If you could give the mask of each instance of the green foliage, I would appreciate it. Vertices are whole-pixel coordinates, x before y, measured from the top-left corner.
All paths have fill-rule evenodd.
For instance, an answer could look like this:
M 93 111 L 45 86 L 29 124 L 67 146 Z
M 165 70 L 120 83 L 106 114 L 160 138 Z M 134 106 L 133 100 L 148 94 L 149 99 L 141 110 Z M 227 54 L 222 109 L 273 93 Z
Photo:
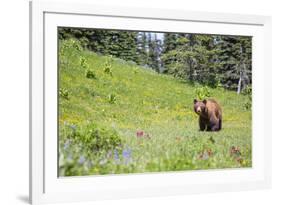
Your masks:
M 117 99 L 115 94 L 109 94 L 108 97 L 108 102 L 112 104 L 115 104 Z
M 110 59 L 107 59 L 104 65 L 104 70 L 103 68 L 104 72 L 105 73 L 110 75 L 110 76 L 114 75 L 112 73 L 112 67 L 110 61 L 111 63 L 112 59 L 110 56 Z
M 158 72 L 160 72 L 160 57 L 161 45 L 161 41 L 157 40 L 156 38 L 156 34 L 152 35 L 151 33 L 148 33 L 148 43 L 147 41 L 148 47 L 148 57 L 147 66 L 148 66 L 153 69 L 157 71 Z
M 81 58 L 80 56 L 80 63 L 81 67 L 85 70 L 89 68 L 89 64 L 87 62 L 86 58 L 82 56 Z
M 164 53 L 168 53 L 169 51 L 174 50 L 176 49 L 178 41 L 179 41 L 177 35 L 178 34 L 169 33 L 165 33 L 164 36 L 164 43 L 163 47 Z
M 247 102 L 245 102 L 244 106 L 246 110 L 251 110 L 252 106 L 252 88 L 251 86 L 247 86 L 243 91 L 242 94 L 247 96 Z
M 87 69 L 86 72 L 86 77 L 90 79 L 97 79 L 96 75 L 93 69 Z
M 191 82 L 197 82 L 215 88 L 219 86 L 232 90 L 238 89 L 238 81 L 241 79 L 242 91 L 246 86 L 251 84 L 251 37 L 229 36 L 203 35 L 199 34 L 177 34 L 179 35 L 165 34 L 164 49 L 162 59 L 166 70 L 165 72 L 174 76 L 185 79 Z
M 79 41 L 75 39 L 72 38 L 67 41 L 64 42 L 66 43 L 61 44 L 61 48 L 60 51 L 62 55 L 64 54 L 65 50 L 77 52 L 78 50 L 78 52 L 83 50 L 81 45 Z
M 202 100 L 210 97 L 211 96 L 211 92 L 209 88 L 206 86 L 201 86 L 203 87 L 198 87 L 195 89 L 196 99 Z
M 148 60 L 149 62 L 147 48 L 148 47 L 147 34 L 146 32 L 139 32 L 137 35 L 137 54 L 138 58 L 136 62 L 140 65 L 148 65 Z
M 108 154 L 113 151 L 118 152 L 122 150 L 123 144 L 122 138 L 118 134 L 115 130 L 99 126 L 95 123 L 91 123 L 81 126 L 66 123 L 60 126 L 60 166 L 60 175 L 81 175 L 85 174 L 85 171 L 90 169 L 94 166 L 93 162 L 97 163 L 101 163 Z
M 89 65 L 85 57 L 81 56 L 79 60 L 80 62 L 80 66 L 81 66 L 84 71 L 85 69 L 85 74 L 86 78 L 92 79 L 96 79 L 97 78 L 94 70 L 89 68 Z
M 59 176 L 76 176 L 102 174 L 135 173 L 164 171 L 212 169 L 252 167 L 252 147 L 251 110 L 244 109 L 244 104 L 248 99 L 248 95 L 237 95 L 236 92 L 218 88 L 208 87 L 210 95 L 220 102 L 223 109 L 223 129 L 219 132 L 199 132 L 198 117 L 193 110 L 193 102 L 195 91 L 198 87 L 197 83 L 189 84 L 184 81 L 171 76 L 158 73 L 113 57 L 110 62 L 114 76 L 104 73 L 104 64 L 109 58 L 87 50 L 77 51 L 73 46 L 64 50 L 64 55 L 59 56 L 59 88 L 66 88 L 71 95 L 69 100 L 59 97 Z M 91 80 L 85 79 L 85 71 L 80 62 L 81 56 L 85 59 L 90 68 L 94 70 L 98 80 Z M 116 99 L 115 103 L 109 103 L 109 97 L 113 93 Z M 60 40 L 58 45 L 62 48 L 68 40 Z M 201 91 L 205 95 L 209 92 Z
M 66 68 L 69 64 L 69 59 L 71 59 L 78 58 L 77 54 L 83 50 L 81 46 L 79 41 L 75 39 L 72 38 L 66 41 L 63 41 L 63 43 L 59 43 L 59 57 L 60 55 L 59 62 L 61 64 L 65 64 L 66 66 Z
M 252 70 L 252 61 L 251 63 L 252 55 L 252 47 L 251 43 L 252 41 L 251 37 L 239 36 L 217 36 L 216 38 L 217 46 L 220 50 L 220 54 L 217 59 L 221 62 L 220 64 L 222 65 L 219 70 L 220 82 L 226 89 L 234 90 L 238 89 L 239 80 L 241 80 L 241 90 L 243 90 L 247 85 L 251 86 Z
M 59 91 L 59 95 L 60 97 L 65 99 L 68 100 L 69 100 L 69 91 L 68 90 L 64 88 L 60 88 Z
M 137 32 L 119 31 L 114 31 L 94 29 L 76 28 L 59 28 L 59 38 L 62 39 L 76 38 L 79 42 L 81 46 L 95 52 L 100 53 L 106 55 L 111 55 L 125 60 L 129 60 L 137 62 L 139 60 L 139 56 L 137 54 Z

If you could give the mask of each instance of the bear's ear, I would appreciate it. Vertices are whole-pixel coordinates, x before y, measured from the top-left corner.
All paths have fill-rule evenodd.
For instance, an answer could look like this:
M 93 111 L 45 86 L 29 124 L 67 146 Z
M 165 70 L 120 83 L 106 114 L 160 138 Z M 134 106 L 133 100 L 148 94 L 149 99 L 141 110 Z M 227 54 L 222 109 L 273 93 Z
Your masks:
M 198 103 L 197 102 L 197 99 L 194 99 L 194 104 Z
M 203 103 L 206 104 L 207 102 L 206 98 L 205 100 L 204 98 Z

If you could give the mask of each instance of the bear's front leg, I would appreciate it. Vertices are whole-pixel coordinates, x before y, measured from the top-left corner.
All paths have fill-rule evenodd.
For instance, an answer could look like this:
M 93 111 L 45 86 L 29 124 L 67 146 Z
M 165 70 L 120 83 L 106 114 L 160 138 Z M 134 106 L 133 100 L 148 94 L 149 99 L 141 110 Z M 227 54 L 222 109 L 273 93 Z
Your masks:
M 204 131 L 206 128 L 206 123 L 202 118 L 201 116 L 199 119 L 199 125 L 200 131 Z

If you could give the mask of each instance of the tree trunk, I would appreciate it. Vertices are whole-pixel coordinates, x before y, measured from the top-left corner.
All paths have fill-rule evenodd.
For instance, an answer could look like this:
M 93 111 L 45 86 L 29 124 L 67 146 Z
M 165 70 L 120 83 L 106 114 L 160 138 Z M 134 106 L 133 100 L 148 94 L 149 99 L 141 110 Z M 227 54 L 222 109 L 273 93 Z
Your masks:
M 240 94 L 241 92 L 242 78 L 242 71 L 240 67 L 240 74 L 237 88 L 237 94 Z
M 245 87 L 245 81 L 247 80 L 245 80 L 247 76 L 246 75 L 246 65 L 244 61 L 242 66 L 243 68 L 244 69 L 240 68 L 240 75 L 238 84 L 237 89 L 237 94 L 240 94 L 242 90 L 243 91 Z
M 193 72 L 194 72 L 192 59 L 189 59 L 189 70 L 190 68 L 189 73 L 189 79 L 192 83 L 193 81 Z
M 237 94 L 240 94 L 241 92 L 242 81 L 243 75 L 242 63 L 242 59 L 243 49 L 241 44 L 240 46 L 240 56 L 241 54 L 240 58 L 241 57 L 239 65 L 240 69 L 239 68 L 240 72 L 239 79 L 237 89 Z M 238 65 L 237 66 L 238 68 Z
M 242 78 L 241 86 L 241 90 L 242 92 L 245 88 L 247 81 L 246 67 L 246 63 L 244 61 L 243 63 Z
M 193 68 L 194 62 L 194 61 L 192 57 L 190 57 L 189 60 L 189 79 L 192 83 L 194 79 L 193 78 L 194 66 Z M 190 51 L 193 52 L 194 41 L 194 37 L 193 34 L 190 34 L 189 37 L 189 41 Z
M 240 94 L 241 90 L 241 86 L 242 82 L 241 84 L 242 80 L 241 73 L 240 75 L 239 82 L 238 83 L 237 94 Z

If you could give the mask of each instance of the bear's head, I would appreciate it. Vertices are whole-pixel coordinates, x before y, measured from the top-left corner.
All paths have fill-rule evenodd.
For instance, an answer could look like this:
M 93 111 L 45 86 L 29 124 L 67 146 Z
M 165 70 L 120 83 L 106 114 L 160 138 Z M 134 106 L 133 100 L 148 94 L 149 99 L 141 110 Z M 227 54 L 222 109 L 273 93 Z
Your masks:
M 194 100 L 194 109 L 195 113 L 198 113 L 196 114 L 201 115 L 205 113 L 206 111 L 206 106 L 207 100 L 205 99 L 202 101 L 195 99 Z

